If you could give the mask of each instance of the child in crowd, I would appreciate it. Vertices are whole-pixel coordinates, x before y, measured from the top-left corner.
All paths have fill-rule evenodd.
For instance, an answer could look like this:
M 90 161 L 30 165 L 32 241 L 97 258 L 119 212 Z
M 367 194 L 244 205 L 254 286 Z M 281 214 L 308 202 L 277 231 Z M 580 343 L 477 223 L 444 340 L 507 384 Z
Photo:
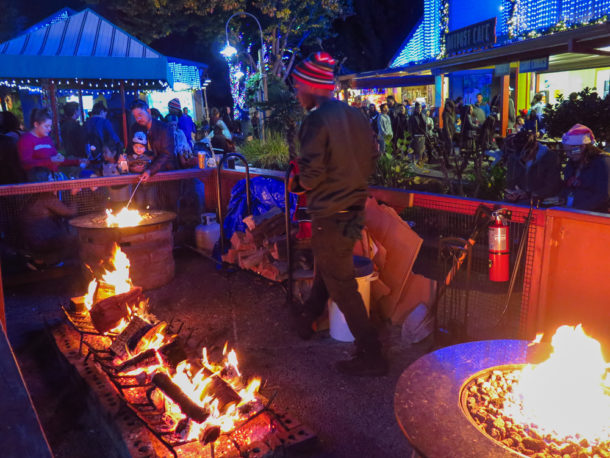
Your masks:
M 148 142 L 146 133 L 141 131 L 136 131 L 132 140 L 132 153 L 128 154 L 126 159 L 129 167 L 129 172 L 140 174 L 146 170 L 150 164 L 154 156 L 147 148 Z M 141 183 L 134 197 L 134 200 L 140 209 L 150 208 L 155 205 L 156 189 L 156 184 Z

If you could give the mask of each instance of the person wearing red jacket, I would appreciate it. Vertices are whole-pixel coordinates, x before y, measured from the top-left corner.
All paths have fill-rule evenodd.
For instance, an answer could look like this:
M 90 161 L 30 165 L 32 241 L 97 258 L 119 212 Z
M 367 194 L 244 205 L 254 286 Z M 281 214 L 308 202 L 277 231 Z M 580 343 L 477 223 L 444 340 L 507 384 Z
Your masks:
M 53 142 L 49 135 L 52 128 L 52 115 L 47 108 L 33 110 L 30 117 L 31 130 L 23 134 L 18 141 L 18 145 L 19 159 L 22 167 L 26 173 L 35 167 L 43 167 L 53 172 L 57 172 L 59 166 L 76 166 L 80 165 L 82 161 L 71 159 L 67 159 L 57 151 Z

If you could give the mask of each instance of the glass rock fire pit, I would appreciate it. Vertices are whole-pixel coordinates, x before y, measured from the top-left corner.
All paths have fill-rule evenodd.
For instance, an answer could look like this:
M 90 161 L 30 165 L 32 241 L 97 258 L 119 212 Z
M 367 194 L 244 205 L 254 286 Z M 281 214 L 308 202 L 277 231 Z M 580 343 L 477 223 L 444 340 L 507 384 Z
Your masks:
M 559 329 L 551 344 L 509 340 L 471 342 L 441 349 L 424 356 L 411 365 L 400 377 L 395 394 L 395 412 L 399 425 L 416 451 L 425 457 L 513 457 L 517 456 L 554 457 L 610 457 L 610 365 L 604 361 L 599 343 L 582 333 L 582 337 L 577 336 L 582 328 L 565 326 Z M 589 349 L 574 343 L 560 343 L 555 339 L 561 332 L 576 335 Z
M 134 220 L 129 219 L 125 222 L 117 221 L 109 222 L 109 214 L 93 214 L 81 216 L 73 219 L 69 222 L 78 231 L 78 238 L 80 258 L 87 276 L 95 268 L 101 259 L 110 258 L 116 243 L 128 256 L 131 262 L 131 274 L 134 284 L 141 286 L 144 290 L 157 288 L 168 283 L 173 279 L 175 271 L 175 264 L 172 253 L 173 247 L 172 222 L 176 216 L 173 212 L 151 210 L 142 213 Z

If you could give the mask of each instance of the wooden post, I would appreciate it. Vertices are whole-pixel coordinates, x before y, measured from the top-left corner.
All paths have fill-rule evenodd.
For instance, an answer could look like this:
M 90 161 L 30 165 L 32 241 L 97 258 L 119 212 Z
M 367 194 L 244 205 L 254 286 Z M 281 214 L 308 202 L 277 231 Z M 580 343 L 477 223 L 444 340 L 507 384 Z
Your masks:
M 439 128 L 443 129 L 443 120 L 442 116 L 444 109 L 444 104 L 448 94 L 447 94 L 445 82 L 445 75 L 441 73 L 440 78 L 440 101 L 438 115 L 439 124 Z
M 510 75 L 505 75 L 501 77 L 501 104 L 502 102 L 501 111 L 501 125 L 500 136 L 506 136 L 508 125 L 508 114 L 510 91 L 509 93 Z
M 54 139 L 58 150 L 60 147 L 59 121 L 58 116 L 58 111 L 56 94 L 56 90 L 54 82 L 52 81 L 49 87 L 50 97 L 50 101 L 53 117 L 53 122 L 52 120 L 54 135 Z
M 124 146 L 126 147 L 128 143 L 127 117 L 126 112 L 126 103 L 125 94 L 124 81 L 120 81 L 120 92 L 121 100 L 122 118 L 123 134 Z
M 517 62 L 517 64 L 515 76 L 514 88 L 513 95 L 515 104 L 515 108 L 516 116 L 519 116 L 519 62 Z
M 78 95 L 79 99 L 80 111 L 80 116 L 81 122 L 84 126 L 85 119 L 84 118 L 84 107 L 83 102 L 82 89 L 79 87 Z
M 2 323 L 3 329 L 6 333 L 7 327 L 5 312 L 5 308 L 4 295 L 2 278 L 1 269 L 1 264 L 0 267 L 0 320 Z

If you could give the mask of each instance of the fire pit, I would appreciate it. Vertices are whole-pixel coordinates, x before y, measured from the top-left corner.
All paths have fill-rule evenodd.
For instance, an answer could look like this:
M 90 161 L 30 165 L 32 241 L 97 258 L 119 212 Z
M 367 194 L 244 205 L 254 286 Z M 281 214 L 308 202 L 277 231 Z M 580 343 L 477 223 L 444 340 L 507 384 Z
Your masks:
M 473 342 L 445 348 L 426 355 L 415 362 L 400 376 L 395 395 L 395 412 L 400 426 L 414 448 L 423 455 L 429 457 L 499 457 L 522 456 L 550 457 L 557 456 L 610 456 L 608 413 L 610 405 L 610 395 L 605 391 L 601 378 L 607 366 L 598 347 L 601 362 L 596 376 L 586 369 L 584 363 L 568 364 L 553 337 L 553 345 L 507 340 Z M 568 395 L 564 380 L 576 373 L 582 381 L 579 390 L 573 393 L 576 403 Z M 543 374 L 543 382 L 528 383 L 532 380 L 532 373 L 549 371 L 560 367 L 560 374 L 549 380 L 549 372 Z M 570 357 L 579 361 L 587 359 L 583 353 L 576 353 L 570 343 Z M 589 414 L 569 413 L 579 403 Z M 592 408 L 589 402 L 589 394 L 595 390 L 598 396 Z M 566 424 L 569 430 L 575 428 L 583 434 L 566 432 Z
M 63 324 L 54 330 L 55 341 L 63 354 L 72 358 L 82 376 L 94 374 L 96 386 L 112 385 L 118 397 L 114 404 L 124 404 L 172 456 L 247 456 L 253 458 L 287 450 L 293 446 L 315 441 L 315 436 L 302 425 L 295 429 L 292 420 L 270 409 L 271 402 L 257 393 L 261 383 L 259 378 L 247 379 L 240 372 L 236 353 L 225 346 L 221 357 L 214 362 L 208 358 L 207 348 L 197 349 L 188 344 L 189 338 L 181 335 L 182 325 L 180 320 L 160 321 L 148 309 L 148 301 L 142 294 L 142 288 L 133 285 L 130 278 L 130 260 L 116 244 L 110 265 L 103 275 L 91 281 L 84 296 L 75 297 L 62 307 L 72 331 Z M 79 351 L 74 353 L 77 340 Z M 79 363 L 84 356 L 84 365 Z M 94 364 L 88 365 L 91 358 Z
M 141 214 L 141 220 L 125 227 L 108 226 L 108 214 L 98 214 L 86 215 L 75 218 L 70 221 L 71 225 L 77 229 L 78 234 L 80 258 L 87 273 L 98 264 L 101 259 L 106 259 L 112 256 L 115 243 L 127 254 L 131 262 L 131 273 L 134 284 L 146 289 L 152 289 L 165 285 L 174 278 L 175 265 L 172 253 L 173 247 L 172 222 L 176 216 L 173 212 L 161 211 L 148 211 Z

